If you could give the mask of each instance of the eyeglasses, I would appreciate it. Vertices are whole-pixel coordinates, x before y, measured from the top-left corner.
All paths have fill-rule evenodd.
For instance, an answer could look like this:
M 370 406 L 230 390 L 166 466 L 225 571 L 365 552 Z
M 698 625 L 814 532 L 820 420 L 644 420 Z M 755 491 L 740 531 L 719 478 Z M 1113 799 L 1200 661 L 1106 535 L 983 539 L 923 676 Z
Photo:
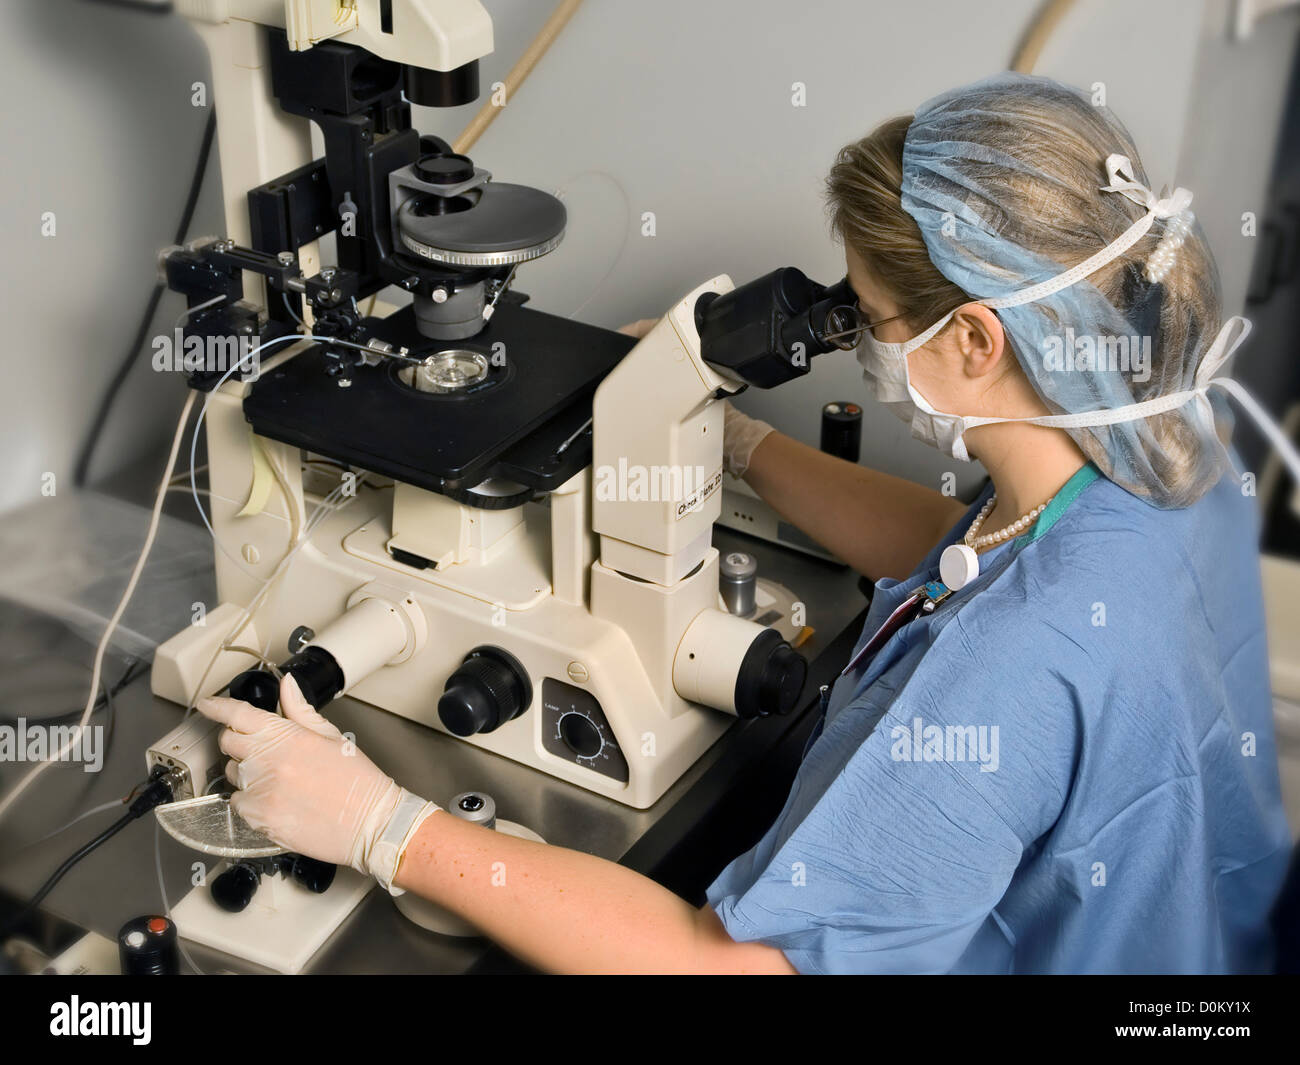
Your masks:
M 874 331 L 877 327 L 902 318 L 901 313 L 873 322 L 863 322 L 864 313 L 846 274 L 840 282 L 827 288 L 824 293 L 833 297 L 841 294 L 846 297 L 852 297 L 853 302 L 833 305 L 827 314 L 818 338 L 843 350 L 851 350 L 857 343 L 863 332 Z
M 874 329 L 881 325 L 897 320 L 903 317 L 902 313 L 869 323 L 861 322 L 862 312 L 860 306 L 856 306 L 849 308 L 837 308 L 837 311 L 851 311 L 858 319 L 858 325 L 832 333 L 824 334 L 821 338 L 826 341 L 836 342 L 837 347 L 844 348 L 854 346 L 838 343 L 838 341 L 851 337 L 856 341 L 863 332 L 871 331 L 874 338 Z

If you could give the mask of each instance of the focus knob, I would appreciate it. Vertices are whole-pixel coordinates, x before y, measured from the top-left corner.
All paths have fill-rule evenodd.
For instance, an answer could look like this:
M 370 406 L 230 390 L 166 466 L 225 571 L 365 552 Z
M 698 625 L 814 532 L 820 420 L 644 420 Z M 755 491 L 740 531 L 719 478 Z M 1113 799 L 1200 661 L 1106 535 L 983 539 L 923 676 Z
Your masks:
M 438 703 L 439 718 L 449 732 L 463 737 L 490 732 L 523 713 L 531 703 L 532 689 L 527 673 L 517 659 L 502 649 L 489 646 L 474 648 L 448 679 Z
M 743 718 L 787 714 L 796 706 L 807 676 L 807 661 L 772 629 L 767 629 L 754 640 L 744 658 L 737 677 L 734 700 L 737 715 Z
M 230 913 L 240 913 L 248 906 L 260 883 L 259 875 L 249 864 L 239 863 L 232 866 L 213 880 L 209 888 L 214 902 L 223 910 Z

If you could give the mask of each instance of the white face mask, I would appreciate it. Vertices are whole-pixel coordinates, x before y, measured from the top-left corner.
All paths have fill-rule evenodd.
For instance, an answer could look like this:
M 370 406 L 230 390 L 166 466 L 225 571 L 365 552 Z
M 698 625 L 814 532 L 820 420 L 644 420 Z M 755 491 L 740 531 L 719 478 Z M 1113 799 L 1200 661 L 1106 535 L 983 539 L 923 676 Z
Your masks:
M 869 330 L 864 331 L 857 355 L 869 387 L 875 398 L 910 426 L 914 437 L 962 461 L 970 461 L 963 437 L 971 419 L 943 413 L 934 408 L 911 382 L 907 355 L 925 345 L 953 319 L 952 312 L 919 335 L 905 342 L 889 343 L 876 340 Z
M 969 429 L 986 424 L 1018 422 L 1065 429 L 1077 429 L 1135 421 L 1168 412 L 1194 400 L 1204 404 L 1207 418 L 1213 417 L 1208 400 L 1208 387 L 1218 386 L 1229 392 L 1244 405 L 1300 480 L 1300 457 L 1265 413 L 1234 379 L 1213 377 L 1250 333 L 1252 322 L 1238 315 L 1228 319 L 1203 357 L 1192 388 L 1124 406 L 1084 413 L 1015 418 L 991 416 L 960 416 L 939 411 L 911 384 L 907 356 L 933 338 L 954 317 L 951 313 L 918 336 L 900 344 L 879 342 L 865 330 L 857 357 L 871 393 L 911 427 L 912 435 L 960 461 L 971 461 L 963 436 Z M 987 305 L 1002 301 L 978 301 Z
M 1206 393 L 1212 383 L 1239 395 L 1240 386 L 1228 379 L 1211 379 L 1251 330 L 1250 322 L 1240 316 L 1227 319 L 1196 373 L 1195 388 L 1122 407 L 1085 413 L 1018 418 L 962 416 L 939 411 L 911 383 L 907 356 L 930 341 L 954 318 L 955 310 L 909 341 L 894 344 L 879 341 L 864 328 L 857 356 L 874 396 L 910 426 L 914 436 L 961 461 L 971 460 L 963 435 L 974 426 L 997 423 L 1019 422 L 1066 429 L 1091 427 L 1138 420 L 1169 411 L 1195 399 L 1209 407 Z M 1119 238 L 1085 261 L 1056 276 L 1008 297 L 975 301 L 993 310 L 1033 302 L 1072 286 L 1122 254 L 1146 234 L 1156 218 L 1167 218 L 1184 213 L 1191 203 L 1191 193 L 1181 188 L 1162 201 L 1131 177 L 1131 164 L 1125 156 L 1113 155 L 1106 160 L 1110 183 L 1101 190 L 1119 193 L 1147 207 L 1147 213 L 1130 226 Z

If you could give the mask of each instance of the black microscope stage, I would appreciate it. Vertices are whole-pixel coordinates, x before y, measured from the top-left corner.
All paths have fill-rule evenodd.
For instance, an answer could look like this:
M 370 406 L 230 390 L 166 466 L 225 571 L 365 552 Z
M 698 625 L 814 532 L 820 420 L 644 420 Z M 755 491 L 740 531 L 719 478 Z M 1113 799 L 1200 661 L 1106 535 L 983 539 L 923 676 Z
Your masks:
M 434 492 L 459 493 L 495 476 L 544 492 L 556 488 L 591 462 L 591 430 L 579 431 L 592 415 L 592 398 L 598 384 L 637 342 L 629 336 L 502 301 L 485 330 L 469 340 L 434 341 L 419 335 L 410 306 L 383 320 L 367 319 L 369 333 L 421 357 L 452 349 L 480 353 L 490 364 L 485 379 L 459 393 L 418 392 L 398 376 L 405 363 L 385 358 L 378 366 L 356 366 L 348 388 L 327 371 L 331 361 L 318 344 L 264 375 L 254 384 L 244 402 L 244 414 L 256 433 Z M 577 433 L 568 448 L 558 450 Z

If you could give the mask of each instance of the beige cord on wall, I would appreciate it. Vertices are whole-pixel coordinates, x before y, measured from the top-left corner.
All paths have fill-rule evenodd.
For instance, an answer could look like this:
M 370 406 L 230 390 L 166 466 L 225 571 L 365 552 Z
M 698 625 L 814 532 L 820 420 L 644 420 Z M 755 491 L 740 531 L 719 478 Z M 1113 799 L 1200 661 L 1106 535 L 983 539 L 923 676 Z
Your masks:
M 1011 64 L 1010 69 L 1016 72 L 1026 74 L 1032 73 L 1048 40 L 1066 14 L 1074 6 L 1075 0 L 1046 0 L 1030 24 L 1021 40 Z
M 583 0 L 562 0 L 558 5 L 505 78 L 503 84 L 506 103 L 510 101 L 520 86 L 554 42 Z M 495 119 L 502 109 L 489 98 L 454 142 L 453 149 L 458 154 L 466 154 Z

